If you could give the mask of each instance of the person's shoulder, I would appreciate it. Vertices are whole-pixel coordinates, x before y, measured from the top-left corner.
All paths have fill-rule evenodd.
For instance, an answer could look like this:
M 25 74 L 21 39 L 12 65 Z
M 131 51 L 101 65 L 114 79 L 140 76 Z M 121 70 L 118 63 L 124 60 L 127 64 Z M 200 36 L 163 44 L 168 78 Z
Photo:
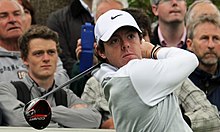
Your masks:
M 185 93 L 184 94 L 186 97 L 187 95 L 192 93 L 195 92 L 203 92 L 196 86 L 195 85 L 189 78 L 188 78 L 184 80 L 181 85 L 180 88 L 175 90 L 175 92 L 177 95 Z
M 89 78 L 86 83 L 85 87 L 89 87 L 89 89 L 93 89 L 95 91 L 100 91 L 101 87 L 101 85 L 96 78 L 92 76 L 92 77 Z
M 154 26 L 156 27 L 152 27 L 153 34 L 151 38 L 150 37 L 150 42 L 155 45 L 158 45 L 156 44 L 161 45 L 160 42 L 158 34 L 158 29 L 159 25 L 158 24 L 156 25 Z
M 4 81 L 0 81 L 0 86 L 11 85 L 13 84 L 10 82 Z
M 97 79 L 96 78 L 92 76 L 92 78 L 91 76 L 88 80 L 88 82 L 95 83 L 99 83 Z
M 66 6 L 62 8 L 55 11 L 50 14 L 50 16 L 54 16 L 59 17 L 66 16 L 66 14 L 67 14 L 69 10 L 69 6 Z
M 16 90 L 14 86 L 11 82 L 1 81 L 0 84 L 0 91 L 10 91 L 13 92 L 11 91 L 15 92 Z
M 71 12 L 68 10 L 69 8 L 67 5 L 66 7 L 59 9 L 49 14 L 47 21 L 47 26 L 52 29 L 56 31 L 55 29 L 58 27 L 56 26 L 60 24 L 65 21 L 66 21 L 67 18 L 71 17 L 68 12 Z

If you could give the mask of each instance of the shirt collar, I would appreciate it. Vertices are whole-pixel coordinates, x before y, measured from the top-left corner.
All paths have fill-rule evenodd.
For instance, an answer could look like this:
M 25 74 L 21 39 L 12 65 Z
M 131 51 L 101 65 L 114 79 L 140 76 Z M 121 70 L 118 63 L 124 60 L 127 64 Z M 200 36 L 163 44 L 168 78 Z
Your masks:
M 167 46 L 167 44 L 163 36 L 162 35 L 160 28 L 158 26 L 158 34 L 159 40 L 161 45 L 165 47 Z M 184 32 L 179 43 L 177 45 L 178 48 L 180 48 L 184 45 L 186 36 L 186 29 L 184 26 Z
M 82 5 L 91 15 L 93 17 L 92 11 L 91 10 L 86 3 L 82 0 L 80 0 L 80 2 Z

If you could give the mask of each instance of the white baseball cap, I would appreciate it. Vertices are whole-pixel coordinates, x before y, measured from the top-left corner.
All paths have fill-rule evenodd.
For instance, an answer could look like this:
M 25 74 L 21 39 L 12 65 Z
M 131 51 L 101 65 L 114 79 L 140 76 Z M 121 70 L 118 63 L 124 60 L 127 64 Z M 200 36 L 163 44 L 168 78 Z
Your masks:
M 142 32 L 136 22 L 134 18 L 128 12 L 120 10 L 113 9 L 106 12 L 98 18 L 98 19 L 95 25 L 95 37 L 98 45 L 99 41 L 100 40 L 101 40 L 105 42 L 108 41 L 115 31 L 121 27 L 126 26 L 130 26 L 136 28 L 141 34 Z

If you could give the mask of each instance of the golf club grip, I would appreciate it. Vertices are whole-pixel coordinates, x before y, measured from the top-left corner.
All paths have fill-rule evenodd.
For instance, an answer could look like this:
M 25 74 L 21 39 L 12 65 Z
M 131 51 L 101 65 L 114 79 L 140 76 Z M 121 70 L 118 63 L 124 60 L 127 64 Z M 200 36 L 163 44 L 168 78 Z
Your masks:
M 56 88 L 51 90 L 51 91 L 47 93 L 40 97 L 40 99 L 43 99 L 49 95 L 64 87 L 68 85 L 69 84 L 70 84 L 75 81 L 76 81 L 82 77 L 90 73 L 97 68 L 100 67 L 101 63 L 99 63 L 95 65 L 88 69 L 84 71 L 72 78 L 68 81 L 62 84 Z

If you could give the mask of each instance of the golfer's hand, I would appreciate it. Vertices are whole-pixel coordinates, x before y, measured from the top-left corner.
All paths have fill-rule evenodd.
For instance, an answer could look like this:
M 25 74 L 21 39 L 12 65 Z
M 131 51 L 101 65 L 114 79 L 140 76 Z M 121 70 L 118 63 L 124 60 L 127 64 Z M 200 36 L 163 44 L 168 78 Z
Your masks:
M 142 57 L 145 58 L 151 58 L 151 52 L 154 46 L 154 45 L 149 42 L 147 42 L 143 40 L 142 41 L 141 45 L 141 49 Z

